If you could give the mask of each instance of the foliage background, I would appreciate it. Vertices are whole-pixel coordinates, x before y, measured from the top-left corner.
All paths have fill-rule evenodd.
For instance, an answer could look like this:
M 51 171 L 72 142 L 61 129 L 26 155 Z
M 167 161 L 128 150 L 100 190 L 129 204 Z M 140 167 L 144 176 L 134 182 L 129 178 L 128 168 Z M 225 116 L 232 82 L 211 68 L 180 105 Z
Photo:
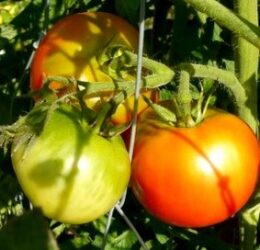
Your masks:
M 49 6 L 46 10 L 45 1 L 37 0 L 0 1 L 0 125 L 10 124 L 16 120 L 18 116 L 26 113 L 32 106 L 32 101 L 29 94 L 29 63 L 37 41 L 44 31 L 58 20 L 67 15 L 85 11 L 104 11 L 114 13 L 126 19 L 138 28 L 139 0 L 51 0 Z M 219 25 L 211 19 L 189 6 L 182 0 L 147 0 L 146 8 L 145 53 L 150 57 L 171 66 L 181 62 L 193 62 L 217 66 L 235 72 L 234 58 L 233 39 L 231 32 Z M 32 211 L 29 203 L 22 193 L 14 175 L 10 159 L 10 153 L 2 150 L 0 154 L 0 227 L 0 249 L 39 250 L 55 249 L 68 250 L 101 249 L 107 218 L 105 216 L 94 222 L 80 226 L 66 225 L 51 221 L 41 216 L 38 211 Z M 216 226 L 197 230 L 173 227 L 162 223 L 151 216 L 138 204 L 133 195 L 129 191 L 123 210 L 135 226 L 147 245 L 148 249 L 160 250 L 181 249 L 193 250 L 197 249 L 212 250 L 239 249 L 239 220 L 238 215 Z M 135 234 L 131 231 L 119 214 L 115 213 L 106 244 L 106 249 L 142 249 Z M 227 95 L 222 94 L 219 106 L 229 108 L 231 104 Z M 232 1 L 222 0 L 223 5 L 233 9 Z M 164 89 L 161 93 L 167 97 L 168 90 L 174 87 L 170 85 L 168 89 Z M 260 243 L 256 234 L 256 249 L 260 249 Z

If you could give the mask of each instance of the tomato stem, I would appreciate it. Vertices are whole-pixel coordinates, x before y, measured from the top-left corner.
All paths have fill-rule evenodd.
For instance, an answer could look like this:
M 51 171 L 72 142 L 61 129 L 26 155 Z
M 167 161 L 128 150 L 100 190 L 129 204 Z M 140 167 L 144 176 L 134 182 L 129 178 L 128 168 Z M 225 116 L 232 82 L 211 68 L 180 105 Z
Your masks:
M 220 83 L 228 89 L 232 94 L 234 98 L 234 101 L 238 109 L 238 114 L 244 121 L 248 123 L 251 128 L 254 128 L 256 122 L 254 118 L 250 109 L 246 105 L 247 98 L 245 90 L 240 83 L 236 77 L 233 73 L 213 66 L 198 64 L 186 63 L 182 63 L 175 67 L 181 70 L 185 70 L 189 73 L 191 77 L 198 78 L 206 78 L 214 80 L 219 84 Z
M 104 125 L 106 120 L 108 117 L 109 111 L 110 113 L 113 107 L 111 103 L 109 102 L 105 102 L 107 103 L 104 103 L 98 113 L 97 118 L 96 118 L 92 128 L 93 128 L 93 133 L 97 133 L 97 134 L 101 133 L 103 126 Z
M 99 134 L 108 136 L 112 136 L 116 134 L 121 130 L 125 130 L 125 127 L 113 128 L 111 132 L 110 129 L 111 131 L 109 124 L 107 124 L 107 120 L 115 111 L 117 106 L 122 102 L 123 102 L 126 97 L 133 94 L 134 90 L 134 89 L 128 87 L 125 90 L 118 93 L 112 98 L 107 102 L 104 103 L 99 111 L 94 123 L 93 129 L 94 133 L 99 133 Z M 128 125 L 126 124 L 126 126 L 130 126 Z
M 66 85 L 73 84 L 76 80 L 76 84 L 84 87 L 84 89 L 80 91 L 86 95 L 90 95 L 94 93 L 101 92 L 126 90 L 129 87 L 134 89 L 135 80 L 125 80 L 127 81 L 122 80 L 120 81 L 116 80 L 112 82 L 86 82 L 68 78 L 61 76 L 48 76 L 45 81 L 51 82 L 53 81 L 60 82 Z M 143 76 L 141 85 L 143 89 L 148 89 L 157 88 L 166 84 L 170 82 L 176 73 L 167 66 L 163 64 L 145 57 L 143 57 L 142 65 L 144 69 L 147 69 L 150 73 Z M 129 51 L 125 51 L 121 56 L 114 59 L 115 60 L 121 60 L 134 67 L 138 66 L 137 65 L 137 55 Z
M 152 73 L 147 75 L 143 77 L 143 87 L 152 88 L 156 88 L 164 85 L 170 82 L 173 78 L 175 74 L 175 72 L 167 66 L 164 64 L 148 58 L 147 57 L 143 57 L 142 64 L 143 68 L 148 70 L 152 72 Z M 128 56 L 128 57 L 130 61 L 133 66 L 137 66 L 137 55 L 129 51 L 125 51 L 125 55 Z
M 191 105 L 192 97 L 190 89 L 190 73 L 185 70 L 180 70 L 179 78 L 179 82 L 177 96 L 177 104 L 178 104 L 181 116 L 179 119 L 178 124 L 179 126 L 190 127 L 194 126 L 194 122 L 191 115 Z
M 205 78 L 214 80 L 214 81 L 222 83 L 233 95 L 235 103 L 238 109 L 239 116 L 247 122 L 252 128 L 256 128 L 256 121 L 250 110 L 246 105 L 247 99 L 246 93 L 239 81 L 233 73 L 216 67 L 198 64 L 186 63 L 182 63 L 171 69 L 165 65 L 145 57 L 143 57 L 143 61 L 142 63 L 144 71 L 144 75 L 142 79 L 141 86 L 141 90 L 157 88 L 163 86 L 172 81 L 173 77 L 175 76 L 176 72 L 180 72 L 180 84 L 177 97 L 177 102 L 179 102 L 181 107 L 180 110 L 181 116 L 184 117 L 184 126 L 191 126 L 195 123 L 191 118 L 191 103 L 192 99 L 190 91 L 190 82 L 189 78 Z M 59 81 L 70 84 L 75 84 L 79 86 L 84 86 L 84 90 L 76 90 L 74 95 L 87 96 L 101 92 L 117 92 L 122 97 L 117 97 L 116 104 L 118 104 L 126 98 L 134 93 L 135 80 L 128 81 L 120 80 L 114 80 L 114 82 L 85 82 L 76 80 L 68 79 L 64 77 L 48 76 L 47 81 Z M 137 67 L 137 55 L 127 50 L 119 56 L 113 59 L 119 64 L 123 62 L 132 67 Z

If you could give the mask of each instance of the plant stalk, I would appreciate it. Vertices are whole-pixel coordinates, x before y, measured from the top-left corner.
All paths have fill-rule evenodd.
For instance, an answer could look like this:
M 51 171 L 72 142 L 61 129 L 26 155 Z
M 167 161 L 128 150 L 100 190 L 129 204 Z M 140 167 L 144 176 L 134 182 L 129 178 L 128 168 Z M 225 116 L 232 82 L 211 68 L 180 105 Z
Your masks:
M 233 73 L 213 66 L 198 64 L 187 63 L 183 63 L 176 66 L 177 70 L 185 70 L 190 73 L 190 77 L 199 78 L 205 78 L 214 80 L 220 83 L 226 87 L 226 89 L 230 91 L 234 98 L 235 103 L 238 109 L 238 115 L 253 129 L 256 125 L 256 121 L 253 116 L 250 109 L 246 105 L 247 98 L 245 90 L 240 83 L 236 77 Z
M 254 117 L 257 121 L 258 117 L 257 102 L 257 82 L 258 76 L 259 56 L 259 52 L 257 48 L 242 38 L 235 35 L 234 40 L 235 64 L 237 76 L 240 82 L 245 89 L 248 97 L 247 104 L 251 110 Z M 258 25 L 258 11 L 257 0 L 234 0 L 234 5 L 237 13 L 244 18 L 256 25 Z M 257 135 L 259 133 L 257 123 L 254 130 Z
M 258 118 L 257 97 L 258 99 L 257 92 L 258 66 L 259 66 L 259 52 L 257 48 L 247 41 L 242 38 L 238 36 L 234 36 L 234 42 L 235 64 L 236 71 L 238 78 L 245 90 L 248 97 L 247 104 L 250 109 L 255 119 L 256 123 L 254 128 L 253 128 L 256 134 L 259 135 L 258 124 L 257 125 Z M 247 206 L 240 214 L 239 220 L 240 232 L 240 250 L 254 250 L 256 246 L 257 228 L 259 220 L 259 215 L 260 209 L 253 209 L 260 206 L 256 205 L 252 208 Z M 257 0 L 234 0 L 235 9 L 238 14 L 239 15 L 255 25 L 258 25 L 258 4 Z
M 142 89 L 148 89 L 157 88 L 161 86 L 165 85 L 170 82 L 174 78 L 175 72 L 165 65 L 149 58 L 143 57 L 142 62 L 143 69 L 145 69 L 149 72 L 144 76 L 142 77 L 141 86 Z M 129 87 L 135 89 L 135 80 L 129 81 L 100 82 L 87 82 L 79 81 L 75 79 L 68 79 L 67 77 L 57 76 L 48 76 L 45 82 L 49 82 L 56 81 L 62 83 L 65 85 L 71 84 L 75 81 L 79 85 L 84 87 L 83 93 L 87 95 L 91 95 L 99 92 L 120 91 L 128 89 Z M 125 63 L 130 64 L 135 67 L 137 66 L 137 55 L 129 51 L 125 51 L 121 57 L 113 60 L 123 60 Z
M 215 0 L 184 0 L 186 3 L 191 5 L 195 9 L 205 14 L 214 20 L 221 25 L 222 25 L 237 35 L 243 38 L 252 44 L 260 50 L 260 29 L 254 24 L 243 17 L 236 14 L 231 10 L 227 8 L 219 2 Z M 251 0 L 254 2 L 256 0 Z M 241 0 L 241 2 L 243 1 L 245 0 Z
M 190 76 L 189 72 L 185 71 L 186 70 L 181 70 L 180 72 L 178 90 L 177 97 L 177 101 L 179 108 L 181 112 L 181 122 L 185 123 L 183 125 L 183 126 L 188 127 L 194 126 L 194 123 L 191 116 L 191 105 L 192 97 L 190 87 Z

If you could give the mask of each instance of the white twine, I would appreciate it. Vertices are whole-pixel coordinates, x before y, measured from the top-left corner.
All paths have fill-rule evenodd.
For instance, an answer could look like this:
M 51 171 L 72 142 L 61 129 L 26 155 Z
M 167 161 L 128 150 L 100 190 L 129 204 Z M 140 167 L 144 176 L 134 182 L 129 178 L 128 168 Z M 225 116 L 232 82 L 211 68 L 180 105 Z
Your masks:
M 142 61 L 144 42 L 144 32 L 145 26 L 144 28 L 145 14 L 145 0 L 140 0 L 139 27 L 139 38 L 138 42 L 137 65 L 137 70 L 135 87 L 134 104 L 132 123 L 130 136 L 129 149 L 129 156 L 131 162 L 132 160 L 135 140 L 136 134 L 137 121 L 138 109 L 138 99 L 139 99 L 142 80 Z M 104 250 L 105 248 L 107 237 L 112 221 L 113 214 L 115 209 L 121 216 L 129 227 L 135 234 L 139 242 L 144 250 L 149 250 L 146 246 L 144 241 L 131 221 L 127 216 L 122 209 L 126 199 L 127 189 L 121 198 L 114 208 L 111 209 L 108 216 L 106 227 L 104 234 L 103 243 L 101 249 Z

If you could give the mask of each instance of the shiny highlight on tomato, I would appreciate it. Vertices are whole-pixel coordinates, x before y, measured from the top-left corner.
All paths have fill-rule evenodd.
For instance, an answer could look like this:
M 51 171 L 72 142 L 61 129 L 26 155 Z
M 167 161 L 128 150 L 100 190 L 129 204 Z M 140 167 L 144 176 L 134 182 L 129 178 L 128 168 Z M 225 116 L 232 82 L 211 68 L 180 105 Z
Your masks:
M 136 51 L 138 44 L 138 32 L 136 28 L 120 17 L 109 13 L 101 12 L 85 12 L 71 15 L 61 19 L 49 30 L 40 43 L 32 62 L 30 73 L 30 83 L 32 91 L 38 91 L 43 87 L 44 79 L 48 76 L 58 76 L 73 77 L 79 81 L 92 82 L 113 82 L 113 78 L 104 71 L 100 63 L 99 59 L 103 52 L 108 46 L 119 45 L 124 46 L 132 51 Z M 112 117 L 112 121 L 117 124 L 129 122 L 132 118 L 133 104 L 134 97 L 130 97 L 119 105 L 115 113 Z M 103 94 L 98 93 L 90 97 L 86 97 L 86 104 L 91 108 L 95 110 L 99 110 L 100 106 L 113 94 L 110 92 Z M 49 84 L 52 89 L 58 90 L 65 86 L 61 83 L 53 81 Z M 148 106 L 144 100 L 140 98 L 138 107 L 140 112 Z M 135 75 L 125 74 L 123 80 L 135 80 Z M 149 99 L 154 97 L 153 91 L 147 91 L 144 93 Z
M 237 117 L 231 114 L 217 111 L 213 111 L 197 126 L 190 128 L 179 128 L 166 125 L 158 118 L 146 116 L 151 111 L 145 111 L 138 124 L 132 167 L 131 187 L 135 195 L 142 205 L 152 214 L 168 224 L 185 227 L 204 227 L 219 223 L 233 216 L 247 203 L 254 191 L 259 177 L 260 153 L 258 141 L 250 127 Z

